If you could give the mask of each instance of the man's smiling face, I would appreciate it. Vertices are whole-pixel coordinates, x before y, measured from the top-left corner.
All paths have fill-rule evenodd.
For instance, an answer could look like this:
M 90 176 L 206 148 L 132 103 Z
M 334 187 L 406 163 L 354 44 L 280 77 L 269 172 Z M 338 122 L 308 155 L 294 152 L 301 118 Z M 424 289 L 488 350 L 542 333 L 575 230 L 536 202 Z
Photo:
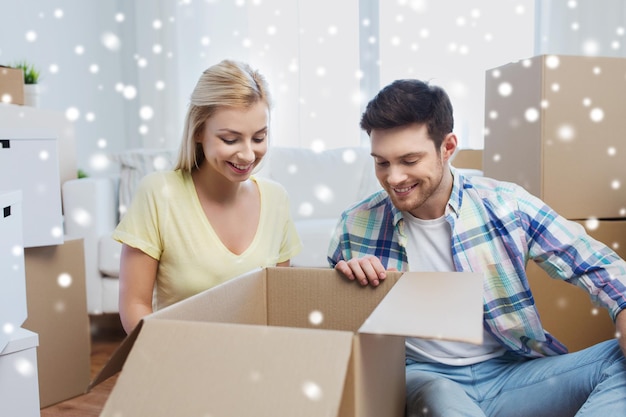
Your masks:
M 446 163 L 456 147 L 456 137 L 450 133 L 444 140 L 440 150 L 436 149 L 434 141 L 429 137 L 426 125 L 422 124 L 410 124 L 405 126 L 388 129 L 373 129 L 370 134 L 372 155 L 374 158 L 376 175 L 381 185 L 388 193 L 393 203 L 399 210 L 409 212 L 416 217 L 424 219 L 430 219 L 440 217 L 443 213 L 449 197 L 451 188 L 451 176 Z

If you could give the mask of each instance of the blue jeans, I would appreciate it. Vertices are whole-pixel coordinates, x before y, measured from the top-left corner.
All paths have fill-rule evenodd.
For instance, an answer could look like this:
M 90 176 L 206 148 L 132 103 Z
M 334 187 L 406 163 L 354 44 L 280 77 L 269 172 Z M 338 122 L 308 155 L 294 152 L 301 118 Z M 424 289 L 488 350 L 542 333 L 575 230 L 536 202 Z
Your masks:
M 580 351 L 559 356 L 536 359 L 526 359 L 510 354 L 478 364 L 458 367 L 429 363 L 418 363 L 407 359 L 406 373 L 407 383 L 407 417 L 455 417 L 459 416 L 484 417 L 557 417 L 565 416 L 590 417 L 594 416 L 605 417 L 626 416 L 626 361 L 616 340 L 609 340 Z

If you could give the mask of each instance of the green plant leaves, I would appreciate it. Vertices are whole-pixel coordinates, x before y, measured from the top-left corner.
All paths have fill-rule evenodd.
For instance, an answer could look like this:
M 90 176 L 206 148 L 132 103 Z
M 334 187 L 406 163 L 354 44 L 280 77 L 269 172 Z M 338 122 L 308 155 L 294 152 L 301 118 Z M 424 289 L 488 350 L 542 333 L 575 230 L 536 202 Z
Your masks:
M 22 69 L 24 73 L 24 84 L 37 84 L 40 76 L 40 71 L 36 69 L 34 65 L 30 64 L 26 61 L 21 61 L 11 67 L 18 69 Z

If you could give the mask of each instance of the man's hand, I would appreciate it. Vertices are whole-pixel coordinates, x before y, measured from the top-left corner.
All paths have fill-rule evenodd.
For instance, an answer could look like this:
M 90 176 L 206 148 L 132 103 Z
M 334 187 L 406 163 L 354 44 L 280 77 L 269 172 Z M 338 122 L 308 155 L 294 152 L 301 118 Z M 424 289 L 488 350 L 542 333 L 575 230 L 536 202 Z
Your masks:
M 362 285 L 367 285 L 378 286 L 382 280 L 386 279 L 386 272 L 380 260 L 374 256 L 370 255 L 357 259 L 352 259 L 348 261 L 339 261 L 334 268 L 351 280 L 357 280 Z M 392 271 L 397 269 L 388 269 Z

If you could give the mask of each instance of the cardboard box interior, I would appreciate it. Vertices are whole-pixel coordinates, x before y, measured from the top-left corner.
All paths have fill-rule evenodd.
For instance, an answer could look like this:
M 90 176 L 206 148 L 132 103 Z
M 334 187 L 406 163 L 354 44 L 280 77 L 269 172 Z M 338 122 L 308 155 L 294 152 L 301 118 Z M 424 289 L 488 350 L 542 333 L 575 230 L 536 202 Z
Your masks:
M 249 273 L 148 316 L 128 337 L 92 384 L 94 386 L 123 368 L 101 416 L 128 415 L 244 415 L 253 409 L 256 416 L 402 416 L 404 412 L 404 335 L 467 341 L 479 344 L 482 340 L 482 275 L 470 273 L 393 273 L 377 288 L 363 287 L 342 277 L 332 269 L 269 268 Z M 450 300 L 449 285 L 459 287 L 455 300 Z M 445 303 L 436 302 L 447 288 Z

